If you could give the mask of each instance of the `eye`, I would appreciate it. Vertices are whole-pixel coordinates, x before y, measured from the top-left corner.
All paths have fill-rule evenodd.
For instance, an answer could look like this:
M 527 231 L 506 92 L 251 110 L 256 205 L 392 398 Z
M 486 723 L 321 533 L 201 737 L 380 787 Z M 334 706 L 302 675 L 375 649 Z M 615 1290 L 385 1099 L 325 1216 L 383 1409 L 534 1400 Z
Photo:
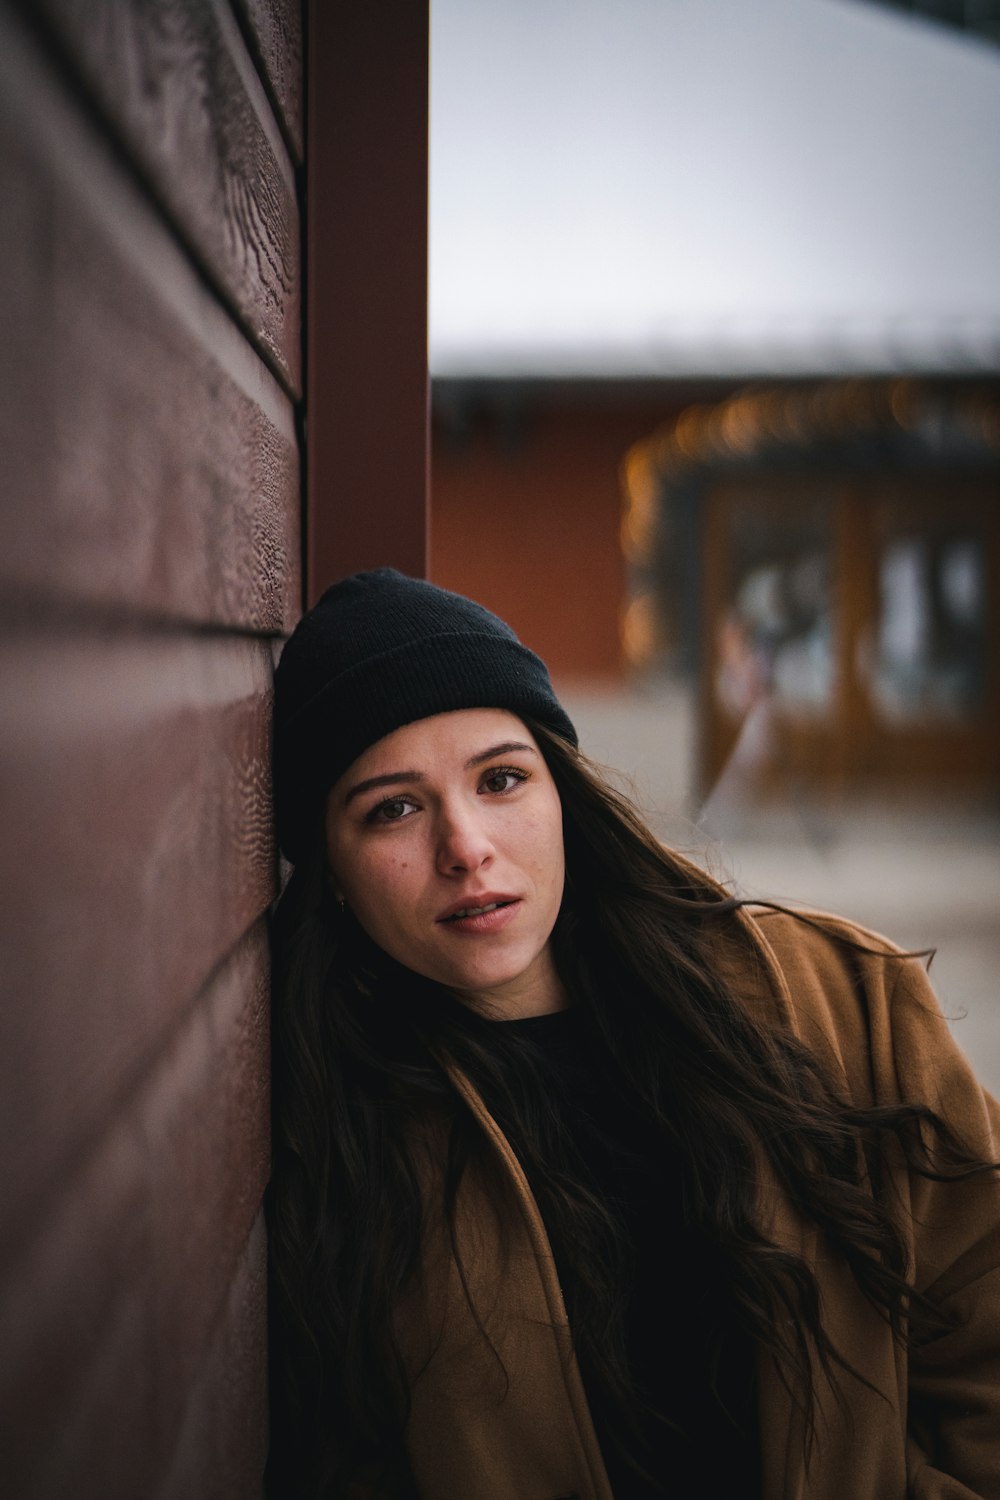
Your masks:
M 405 820 L 411 813 L 417 810 L 416 805 L 407 798 L 397 797 L 379 803 L 366 814 L 365 821 L 371 823 L 392 823 Z
M 530 773 L 519 768 L 511 767 L 501 767 L 489 771 L 481 783 L 481 788 L 489 793 L 502 795 L 513 791 L 517 785 L 526 781 Z

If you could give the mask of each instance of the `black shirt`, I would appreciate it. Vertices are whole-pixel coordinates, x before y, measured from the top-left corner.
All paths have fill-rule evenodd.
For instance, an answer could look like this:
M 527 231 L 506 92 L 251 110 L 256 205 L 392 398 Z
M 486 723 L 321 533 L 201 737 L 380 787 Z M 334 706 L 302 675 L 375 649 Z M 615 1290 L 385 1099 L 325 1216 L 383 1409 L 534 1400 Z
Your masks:
M 715 1248 L 683 1221 L 683 1165 L 614 1079 L 587 1034 L 581 1015 L 567 1011 L 494 1025 L 514 1029 L 540 1052 L 547 1088 L 590 1176 L 589 1185 L 618 1216 L 632 1247 L 632 1272 L 623 1311 L 625 1346 L 632 1377 L 651 1411 L 634 1402 L 638 1430 L 631 1430 L 580 1352 L 581 1373 L 616 1500 L 651 1500 L 669 1495 L 724 1494 L 730 1500 L 760 1500 L 760 1462 L 752 1341 L 738 1328 L 725 1267 Z M 572 1325 L 576 1277 L 572 1246 L 560 1244 L 547 1223 Z M 537 1187 L 507 1109 L 486 1091 L 486 1101 L 524 1164 L 533 1189 Z M 638 1457 L 649 1478 L 644 1478 L 625 1457 Z

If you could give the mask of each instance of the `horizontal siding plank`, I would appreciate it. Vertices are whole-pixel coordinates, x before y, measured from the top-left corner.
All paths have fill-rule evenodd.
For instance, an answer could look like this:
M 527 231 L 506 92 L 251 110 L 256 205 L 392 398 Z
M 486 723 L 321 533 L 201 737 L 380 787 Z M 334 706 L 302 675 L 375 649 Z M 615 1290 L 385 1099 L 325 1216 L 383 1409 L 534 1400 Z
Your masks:
M 115 134 L 120 138 L 186 240 L 241 317 L 248 332 L 294 394 L 300 389 L 300 282 L 299 223 L 292 166 L 264 91 L 227 0 L 160 0 L 154 7 L 141 0 L 35 0 L 33 11 L 47 23 Z
M 227 1421 L 216 1440 L 228 1450 L 260 1421 L 263 1404 L 264 1247 L 259 1205 L 268 1169 L 266 936 L 262 923 L 239 945 L 131 1099 L 124 1101 L 112 1128 L 55 1201 L 50 1217 L 5 1273 L 0 1311 L 0 1461 L 6 1485 L 21 1500 L 67 1495 L 122 1500 L 156 1493 L 190 1427 L 193 1390 Z M 216 1351 L 235 1342 L 243 1352 L 227 1380 Z M 247 1413 L 230 1410 L 234 1387 L 251 1401 Z M 247 1465 L 259 1470 L 260 1437 Z M 194 1482 L 189 1494 L 217 1493 Z
M 266 1355 L 266 1241 L 262 1214 L 255 1224 L 230 1292 L 225 1314 L 199 1380 L 193 1387 L 186 1420 L 165 1482 L 156 1495 L 159 1500 L 261 1500 L 268 1438 Z
M 158 1350 L 159 1413 L 170 1413 L 164 1435 L 173 1443 L 180 1418 L 176 1397 L 194 1386 L 207 1359 L 206 1336 L 218 1320 L 237 1255 L 257 1217 L 269 1171 L 269 957 L 265 922 L 260 921 L 232 956 L 204 999 L 199 1001 L 157 1069 L 154 1083 L 141 1100 L 138 1122 L 148 1159 L 158 1158 L 156 1192 L 149 1197 L 149 1216 L 154 1296 L 154 1347 Z
M 235 8 L 251 33 L 253 44 L 278 107 L 296 159 L 301 163 L 304 152 L 303 121 L 303 51 L 302 6 L 299 0 L 234 0 Z
M 300 610 L 299 463 L 291 402 L 185 259 L 144 198 L 115 164 L 105 143 L 54 86 L 34 49 L 0 9 L 0 157 L 4 164 L 4 211 L 0 218 L 0 259 L 17 296 L 6 299 L 0 382 L 8 396 L 0 407 L 5 545 L 0 562 L 0 618 L 83 608 L 261 632 L 287 632 Z
M 143 1164 L 137 1140 L 118 1132 L 80 1174 L 46 1235 L 33 1239 L 30 1254 L 3 1268 L 0 1329 L 5 1355 L 0 1365 L 0 1460 L 6 1488 L 20 1500 L 48 1500 L 78 1493 L 71 1471 L 84 1458 L 97 1465 L 87 1497 L 141 1495 L 142 1451 L 156 1451 L 155 1364 L 135 1358 L 136 1348 L 150 1339 L 147 1231 L 143 1213 Z M 94 1214 L 94 1203 L 114 1204 L 114 1224 Z M 134 1362 L 130 1381 L 122 1384 L 119 1371 L 130 1357 Z M 128 1431 L 129 1443 L 115 1443 L 113 1435 Z M 91 1452 L 84 1452 L 87 1430 L 93 1433 Z
M 0 765 L 3 779 L 6 862 L 0 878 L 0 945 L 6 960 L 8 1001 L 0 1014 L 0 1051 L 6 1070 L 0 1098 L 0 1137 L 18 1147 L 0 1154 L 1 1240 L 29 1221 L 66 1165 L 66 1151 L 103 1129 L 119 1094 L 143 1068 L 214 968 L 274 898 L 276 874 L 270 801 L 271 654 L 266 641 L 135 636 L 111 641 L 90 638 L 8 639 L 0 649 Z

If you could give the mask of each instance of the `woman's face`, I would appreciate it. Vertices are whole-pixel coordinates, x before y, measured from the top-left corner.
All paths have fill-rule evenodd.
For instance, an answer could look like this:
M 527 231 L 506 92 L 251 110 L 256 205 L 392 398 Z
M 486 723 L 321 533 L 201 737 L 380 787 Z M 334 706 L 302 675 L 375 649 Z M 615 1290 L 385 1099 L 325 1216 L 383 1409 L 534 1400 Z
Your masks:
M 564 864 L 561 803 L 555 785 L 535 740 L 520 719 L 505 710 L 475 709 L 443 713 L 402 727 L 367 749 L 337 781 L 328 798 L 326 823 L 329 858 L 337 891 L 366 932 L 383 950 L 409 968 L 455 991 L 462 999 L 503 1019 L 558 1010 L 565 1002 L 552 959 L 550 939 L 563 894 Z

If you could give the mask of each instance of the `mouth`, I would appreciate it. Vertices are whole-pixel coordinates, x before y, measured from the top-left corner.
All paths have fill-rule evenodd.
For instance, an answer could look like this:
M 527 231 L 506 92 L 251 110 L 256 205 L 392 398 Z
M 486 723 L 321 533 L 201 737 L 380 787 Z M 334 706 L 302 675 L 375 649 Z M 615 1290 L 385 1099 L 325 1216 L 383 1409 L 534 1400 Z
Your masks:
M 475 932 L 488 932 L 498 930 L 513 916 L 516 909 L 521 903 L 521 897 L 495 896 L 491 893 L 478 902 L 469 902 L 452 908 L 437 919 L 439 925 L 456 931 Z

